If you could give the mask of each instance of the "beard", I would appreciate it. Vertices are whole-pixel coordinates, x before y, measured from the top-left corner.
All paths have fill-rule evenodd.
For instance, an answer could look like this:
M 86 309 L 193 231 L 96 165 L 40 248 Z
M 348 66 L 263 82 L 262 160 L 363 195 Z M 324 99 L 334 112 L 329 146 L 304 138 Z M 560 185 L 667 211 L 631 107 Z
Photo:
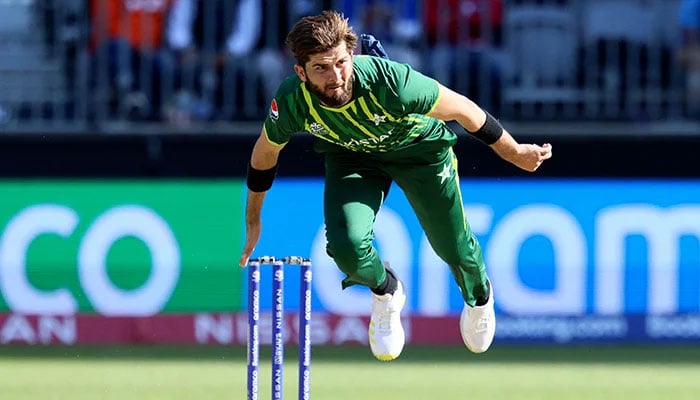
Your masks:
M 319 99 L 322 104 L 328 107 L 333 107 L 335 108 L 340 107 L 348 103 L 352 96 L 352 88 L 353 80 L 352 76 L 346 82 L 343 87 L 343 90 L 338 91 L 334 89 L 333 94 L 329 95 L 327 93 L 329 89 L 328 87 L 322 87 L 314 84 L 307 80 L 305 83 L 306 88 Z

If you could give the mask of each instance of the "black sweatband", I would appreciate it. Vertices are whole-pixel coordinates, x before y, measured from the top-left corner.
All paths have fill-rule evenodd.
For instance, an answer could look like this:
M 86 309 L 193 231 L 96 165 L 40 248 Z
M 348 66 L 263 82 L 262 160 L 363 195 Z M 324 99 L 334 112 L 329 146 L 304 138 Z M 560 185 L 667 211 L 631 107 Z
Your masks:
M 486 114 L 486 119 L 484 125 L 475 132 L 471 132 L 467 131 L 477 139 L 486 144 L 490 145 L 494 143 L 499 140 L 502 135 L 504 130 L 502 126 L 499 121 L 486 111 L 484 110 Z
M 249 163 L 248 167 L 247 176 L 247 186 L 251 191 L 256 192 L 264 192 L 270 189 L 272 185 L 274 179 L 276 175 L 277 165 L 271 168 L 266 170 L 262 170 L 256 169 Z

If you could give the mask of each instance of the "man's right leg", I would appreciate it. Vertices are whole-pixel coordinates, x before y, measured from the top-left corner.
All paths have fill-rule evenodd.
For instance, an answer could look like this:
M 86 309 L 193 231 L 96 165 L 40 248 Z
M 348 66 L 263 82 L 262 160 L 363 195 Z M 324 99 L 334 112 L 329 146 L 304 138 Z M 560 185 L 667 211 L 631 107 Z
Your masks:
M 339 159 L 329 154 L 326 164 L 326 180 L 324 192 L 324 208 L 328 253 L 347 277 L 342 282 L 343 288 L 356 284 L 369 287 L 373 293 L 372 315 L 368 333 L 371 349 L 376 358 L 383 361 L 393 360 L 400 355 L 404 345 L 405 337 L 400 318 L 400 312 L 405 302 L 405 296 L 402 285 L 395 275 L 385 268 L 372 243 L 374 236 L 373 226 L 378 212 L 387 194 L 391 181 L 386 175 L 343 158 Z
M 327 244 L 327 251 L 347 277 L 343 281 L 343 288 L 357 284 L 371 288 L 375 288 L 382 284 L 386 278 L 385 268 L 372 242 L 374 238 L 373 226 L 378 212 L 385 198 L 391 181 L 388 177 L 380 172 L 357 166 L 352 162 L 346 162 L 345 156 L 339 160 L 333 155 L 327 155 L 326 176 L 324 191 L 324 210 Z

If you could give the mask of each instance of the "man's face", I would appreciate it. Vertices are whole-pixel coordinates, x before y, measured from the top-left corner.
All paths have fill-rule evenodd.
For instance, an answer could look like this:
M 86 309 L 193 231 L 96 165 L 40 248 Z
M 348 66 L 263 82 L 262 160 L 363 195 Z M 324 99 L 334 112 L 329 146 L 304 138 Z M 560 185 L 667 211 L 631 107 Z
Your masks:
M 303 66 L 295 65 L 295 71 L 298 75 L 305 83 L 308 90 L 319 98 L 322 104 L 329 107 L 340 107 L 348 103 L 352 97 L 352 93 L 353 55 L 347 51 L 347 47 L 344 41 L 336 47 L 326 52 L 312 55 L 307 63 Z

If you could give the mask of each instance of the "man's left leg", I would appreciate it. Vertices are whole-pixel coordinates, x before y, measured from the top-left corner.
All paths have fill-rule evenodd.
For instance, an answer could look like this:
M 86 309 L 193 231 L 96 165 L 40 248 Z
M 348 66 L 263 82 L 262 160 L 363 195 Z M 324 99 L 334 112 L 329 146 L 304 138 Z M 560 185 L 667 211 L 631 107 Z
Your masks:
M 477 239 L 472 232 L 465 216 L 457 171 L 457 160 L 450 149 L 434 163 L 426 165 L 402 165 L 399 171 L 391 175 L 399 186 L 403 189 L 419 220 L 433 249 L 440 258 L 448 264 L 465 301 L 465 305 L 461 318 L 461 332 L 466 346 L 472 351 L 478 353 L 486 351 L 492 342 L 495 331 L 495 318 L 490 283 L 487 277 L 481 248 Z

